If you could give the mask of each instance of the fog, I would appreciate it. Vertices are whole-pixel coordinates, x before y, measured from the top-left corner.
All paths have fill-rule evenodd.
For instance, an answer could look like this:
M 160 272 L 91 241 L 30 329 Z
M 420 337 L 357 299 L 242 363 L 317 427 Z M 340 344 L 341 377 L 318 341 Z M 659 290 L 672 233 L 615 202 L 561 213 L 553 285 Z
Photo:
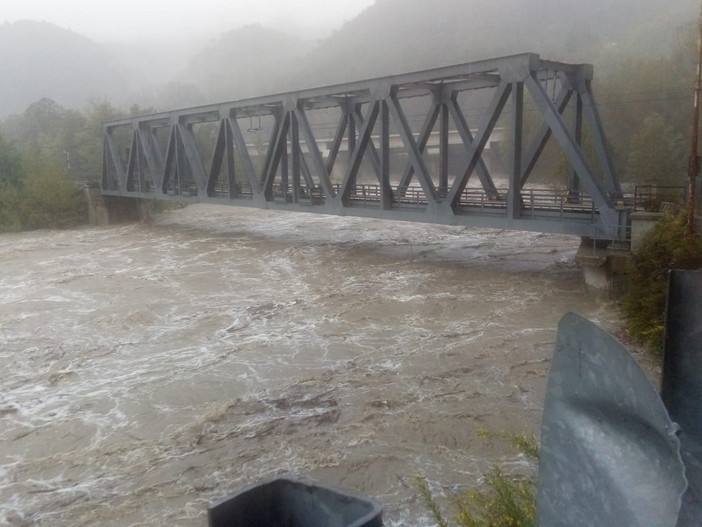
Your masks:
M 533 51 L 551 60 L 593 63 L 599 71 L 619 71 L 621 62 L 640 57 L 654 58 L 664 56 L 680 41 L 681 27 L 697 19 L 698 0 L 638 0 L 634 5 L 628 0 L 533 0 L 527 4 L 521 0 L 293 0 L 246 1 L 242 0 L 166 1 L 85 2 L 81 0 L 2 0 L 0 7 L 0 66 L 4 81 L 0 87 L 0 120 L 23 111 L 32 103 L 47 97 L 64 108 L 83 109 L 96 100 L 107 100 L 124 109 L 137 105 L 159 111 L 327 85 Z
M 260 1 L 238 0 L 204 0 L 199 2 L 162 0 L 152 0 L 145 2 L 138 0 L 123 0 L 119 2 L 86 2 L 82 0 L 3 0 L 0 10 L 0 22 L 14 22 L 22 20 L 42 20 L 74 31 L 98 42 L 127 42 L 183 38 L 212 37 L 223 31 L 249 24 L 256 23 L 298 34 L 303 33 L 321 38 L 361 12 L 366 7 L 373 4 L 373 0 L 347 0 L 330 2 L 325 0 L 272 0 Z

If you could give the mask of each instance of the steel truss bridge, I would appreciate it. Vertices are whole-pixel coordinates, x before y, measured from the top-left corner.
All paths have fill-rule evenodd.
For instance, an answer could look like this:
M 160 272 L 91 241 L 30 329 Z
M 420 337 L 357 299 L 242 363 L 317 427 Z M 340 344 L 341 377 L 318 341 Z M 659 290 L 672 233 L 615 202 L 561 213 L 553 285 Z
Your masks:
M 104 125 L 102 195 L 154 199 L 169 199 L 340 215 L 571 234 L 601 239 L 625 240 L 629 210 L 613 168 L 591 88 L 593 67 L 545 61 L 535 54 L 524 54 L 375 79 L 111 121 Z M 538 187 L 539 168 L 549 160 L 557 159 L 567 174 L 561 191 Z

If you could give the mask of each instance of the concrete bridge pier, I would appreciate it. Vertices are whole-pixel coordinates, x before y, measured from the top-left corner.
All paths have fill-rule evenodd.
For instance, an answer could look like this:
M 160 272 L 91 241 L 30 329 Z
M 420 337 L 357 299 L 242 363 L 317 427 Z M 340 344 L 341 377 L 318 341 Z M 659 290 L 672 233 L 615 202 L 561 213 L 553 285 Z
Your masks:
M 655 226 L 662 216 L 662 213 L 640 212 L 635 212 L 629 215 L 630 225 L 630 234 L 629 247 L 625 249 L 616 246 L 617 242 L 611 242 L 596 240 L 586 237 L 581 237 L 581 244 L 576 255 L 576 261 L 582 266 L 585 283 L 589 289 L 609 295 L 616 296 L 622 292 L 625 286 L 627 264 L 632 254 L 639 250 L 646 236 Z
M 128 197 L 102 195 L 99 184 L 86 184 L 85 191 L 88 199 L 89 221 L 90 225 L 105 225 L 134 222 L 147 222 L 151 220 L 152 209 L 150 200 Z
M 605 296 L 616 296 L 623 291 L 627 261 L 630 257 L 630 251 L 612 249 L 609 245 L 587 237 L 582 237 L 580 246 L 576 255 L 576 262 L 581 266 L 585 283 L 588 289 L 597 294 L 601 294 Z

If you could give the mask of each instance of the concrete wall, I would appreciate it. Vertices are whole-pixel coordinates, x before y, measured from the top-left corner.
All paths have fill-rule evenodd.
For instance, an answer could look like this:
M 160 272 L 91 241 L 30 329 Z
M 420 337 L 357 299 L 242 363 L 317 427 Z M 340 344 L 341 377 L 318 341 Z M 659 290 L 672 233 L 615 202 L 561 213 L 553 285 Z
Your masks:
M 652 230 L 663 215 L 662 213 L 654 212 L 634 212 L 630 214 L 631 228 L 631 251 L 636 252 L 640 247 L 645 236 Z

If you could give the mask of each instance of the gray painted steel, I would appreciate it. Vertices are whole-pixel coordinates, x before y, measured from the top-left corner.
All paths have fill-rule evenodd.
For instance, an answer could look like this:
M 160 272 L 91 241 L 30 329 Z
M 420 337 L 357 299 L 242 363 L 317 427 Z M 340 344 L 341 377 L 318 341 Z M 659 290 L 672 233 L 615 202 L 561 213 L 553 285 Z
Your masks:
M 252 486 L 224 499 L 208 508 L 209 527 L 382 527 L 382 506 L 375 500 L 304 478 L 290 475 L 266 481 Z
M 682 498 L 687 486 L 677 433 L 679 429 L 671 420 L 656 390 L 630 354 L 618 341 L 592 323 L 574 314 L 568 314 L 560 322 L 543 415 L 537 501 L 538 525 L 542 527 L 614 526 L 641 527 L 674 527 L 677 523 Z
M 104 126 L 102 193 L 108 195 L 201 202 L 423 222 L 563 233 L 609 239 L 626 239 L 628 215 L 614 171 L 591 90 L 592 67 L 545 61 L 535 54 L 524 54 L 375 79 L 186 109 L 107 122 Z M 551 137 L 571 167 L 569 188 L 562 192 L 536 190 L 529 180 Z M 507 188 L 498 188 L 488 159 L 491 146 L 502 143 L 506 161 Z M 590 160 L 581 147 L 584 120 L 598 156 Z M 535 118 L 542 123 L 528 135 L 525 129 Z M 495 137 L 502 134 L 509 140 L 497 141 Z
M 673 420 L 677 422 L 681 429 L 680 440 L 690 487 L 685 495 L 678 525 L 682 527 L 698 526 L 702 524 L 702 272 L 674 270 L 670 272 L 666 324 L 666 333 L 661 396 Z

